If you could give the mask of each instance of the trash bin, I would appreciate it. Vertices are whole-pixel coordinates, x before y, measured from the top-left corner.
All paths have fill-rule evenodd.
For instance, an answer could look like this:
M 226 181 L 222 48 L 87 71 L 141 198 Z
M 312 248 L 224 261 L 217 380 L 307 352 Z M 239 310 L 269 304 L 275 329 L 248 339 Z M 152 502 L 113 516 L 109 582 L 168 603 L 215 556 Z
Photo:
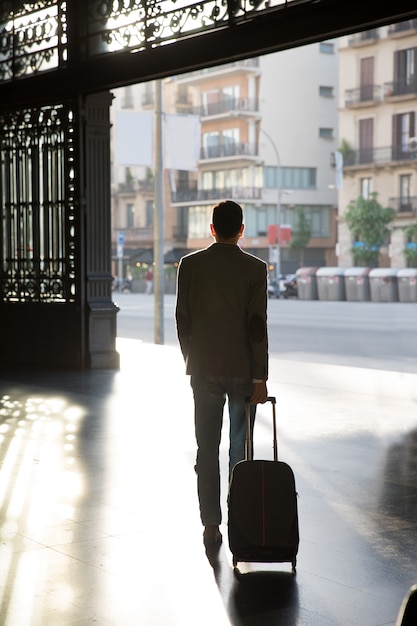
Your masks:
M 375 268 L 370 271 L 369 275 L 371 298 L 372 301 L 377 302 L 394 302 L 398 301 L 398 288 L 397 277 L 398 269 L 390 268 Z
M 344 275 L 345 281 L 346 299 L 349 301 L 370 301 L 370 291 L 369 276 L 370 268 L 366 267 L 354 267 L 346 269 Z
M 400 302 L 417 302 L 417 269 L 409 268 L 398 270 L 397 278 L 398 284 L 398 296 Z
M 296 270 L 297 290 L 299 299 L 308 300 L 317 300 L 318 298 L 317 284 L 316 273 L 319 268 L 315 267 L 303 267 Z
M 319 300 L 345 300 L 346 297 L 344 277 L 345 269 L 344 267 L 324 267 L 319 269 L 318 269 L 316 274 Z

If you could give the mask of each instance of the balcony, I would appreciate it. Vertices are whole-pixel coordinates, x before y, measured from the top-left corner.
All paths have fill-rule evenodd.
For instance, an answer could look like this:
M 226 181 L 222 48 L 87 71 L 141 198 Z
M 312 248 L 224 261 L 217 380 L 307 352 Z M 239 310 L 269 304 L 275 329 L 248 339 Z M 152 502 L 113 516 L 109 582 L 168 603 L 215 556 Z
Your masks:
M 153 242 L 153 236 L 154 230 L 152 225 L 147 227 L 139 227 L 117 228 L 117 231 L 124 233 L 125 245 L 127 247 L 134 245 L 139 242 Z
M 352 167 L 364 165 L 381 165 L 394 162 L 416 160 L 417 156 L 416 152 L 410 150 L 404 146 L 400 145 L 394 145 L 389 147 L 365 148 L 357 150 L 350 150 L 344 153 L 343 158 L 343 163 L 344 167 Z
M 235 157 L 258 157 L 257 145 L 248 143 L 236 142 L 237 143 L 224 144 L 202 147 L 200 153 L 200 160 L 215 159 Z
M 382 99 L 382 89 L 380 85 L 364 85 L 357 88 L 351 89 L 345 91 L 345 108 L 357 108 L 361 106 L 367 106 L 379 103 Z
M 348 40 L 348 45 L 352 47 L 360 47 L 365 45 L 369 45 L 373 43 L 379 39 L 379 33 L 378 29 L 372 29 L 356 33 Z
M 196 188 L 180 189 L 172 193 L 171 198 L 172 203 L 194 203 L 212 201 L 217 201 L 227 199 L 242 200 L 259 200 L 262 196 L 262 188 L 254 187 L 239 187 L 215 189 L 198 189 Z
M 228 98 L 215 102 L 209 103 L 195 107 L 192 107 L 186 112 L 198 115 L 202 117 L 217 116 L 225 114 L 229 116 L 231 112 L 242 113 L 259 113 L 259 100 L 256 98 Z
M 413 76 L 407 81 L 401 80 L 400 82 L 399 80 L 384 84 L 384 98 L 387 99 L 400 96 L 410 96 L 415 97 L 417 94 L 417 76 Z
M 417 216 L 417 196 L 403 198 L 405 197 L 399 197 L 389 198 L 389 206 L 395 210 L 399 215 L 410 215 Z
M 404 36 L 412 34 L 417 30 L 417 19 L 411 19 L 389 26 L 388 32 L 388 36 L 393 37 Z
M 259 59 L 255 57 L 249 59 L 223 64 L 194 71 L 179 75 L 175 79 L 178 84 L 196 84 L 206 81 L 214 75 L 235 74 L 235 73 L 248 72 L 251 74 L 255 73 L 259 74 Z

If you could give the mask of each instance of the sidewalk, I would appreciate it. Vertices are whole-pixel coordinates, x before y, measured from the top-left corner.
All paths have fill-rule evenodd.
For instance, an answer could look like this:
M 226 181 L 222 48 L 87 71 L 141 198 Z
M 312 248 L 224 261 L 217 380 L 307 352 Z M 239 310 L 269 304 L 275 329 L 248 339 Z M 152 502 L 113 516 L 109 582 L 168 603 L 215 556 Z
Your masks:
M 417 375 L 274 360 L 271 364 L 270 394 L 278 397 L 279 454 L 294 467 L 299 495 L 301 541 L 296 577 L 291 576 L 288 565 L 243 568 L 240 582 L 232 573 L 225 519 L 222 530 L 225 541 L 213 569 L 204 552 L 193 468 L 195 455 L 192 396 L 178 349 L 119 339 L 121 371 L 0 373 L 1 618 L 1 626 L 61 626 L 65 624 L 132 626 L 337 626 L 393 626 L 403 596 L 416 579 L 417 527 Z M 263 406 L 258 413 L 255 454 L 266 457 L 271 454 L 269 412 Z M 224 441 L 222 463 L 226 477 L 227 453 Z M 222 485 L 225 517 L 227 485 Z

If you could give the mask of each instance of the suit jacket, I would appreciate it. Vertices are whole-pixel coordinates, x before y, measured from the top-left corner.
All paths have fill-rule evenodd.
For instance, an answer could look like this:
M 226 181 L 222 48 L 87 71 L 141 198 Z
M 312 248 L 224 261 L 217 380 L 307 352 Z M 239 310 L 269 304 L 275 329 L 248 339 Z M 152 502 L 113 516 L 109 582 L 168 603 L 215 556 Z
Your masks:
M 188 255 L 181 259 L 178 272 L 176 311 L 177 334 L 186 365 L 186 374 L 266 380 L 268 376 L 267 299 L 267 267 L 265 262 L 243 251 L 236 245 L 224 243 L 214 243 L 207 248 Z

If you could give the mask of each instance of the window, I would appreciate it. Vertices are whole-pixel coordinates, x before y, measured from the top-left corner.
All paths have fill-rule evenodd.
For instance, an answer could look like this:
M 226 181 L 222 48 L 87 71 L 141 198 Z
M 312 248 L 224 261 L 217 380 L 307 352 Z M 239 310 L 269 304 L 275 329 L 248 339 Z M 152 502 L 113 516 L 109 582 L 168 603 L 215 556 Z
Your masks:
M 316 189 L 316 168 L 281 167 L 279 185 L 278 184 L 278 167 L 264 167 L 264 181 L 263 186 L 266 188 L 277 188 L 300 189 Z
M 417 47 L 403 50 L 395 52 L 394 61 L 394 95 L 400 95 L 410 93 L 415 93 L 417 85 Z
M 365 178 L 361 178 L 360 181 L 360 196 L 367 200 L 370 198 L 370 194 L 372 193 L 373 189 L 373 182 L 371 177 L 367 177 Z
M 216 132 L 203 133 L 203 154 L 204 158 L 213 158 L 219 156 L 219 132 L 215 131 Z
M 223 130 L 222 135 L 222 156 L 231 156 L 236 154 L 236 148 L 239 142 L 239 128 L 233 128 L 231 129 L 227 129 Z
M 311 226 L 311 234 L 313 238 L 318 237 L 330 237 L 330 207 L 319 205 L 301 205 L 305 215 Z M 291 225 L 293 229 L 296 224 L 297 213 L 294 207 L 286 206 L 284 205 L 281 209 L 281 223 Z
M 218 106 L 219 100 L 219 94 L 218 90 L 209 90 L 211 91 L 206 91 L 201 94 L 202 108 L 202 115 L 207 115 L 214 114 L 218 112 L 219 104 Z
M 410 173 L 405 175 L 400 175 L 400 200 L 399 207 L 400 211 L 410 211 L 411 209 L 410 191 L 411 187 L 411 177 Z
M 179 84 L 177 90 L 177 102 L 180 104 L 188 104 L 190 100 L 189 96 L 188 87 L 189 86 L 185 85 Z
M 199 239 L 209 237 L 209 225 L 211 221 L 211 214 L 212 208 L 208 206 L 196 206 L 194 207 L 190 207 L 189 211 L 188 234 L 189 238 L 194 238 Z
M 374 57 L 367 57 L 360 60 L 360 101 L 372 101 L 374 98 Z
M 123 94 L 123 98 L 121 103 L 121 107 L 124 109 L 130 109 L 134 108 L 134 105 L 133 90 L 132 86 L 126 86 L 124 89 Z
M 127 203 L 126 206 L 126 227 L 129 228 L 133 228 L 134 226 L 134 220 L 135 212 L 133 203 Z
M 151 227 L 153 224 L 154 204 L 154 200 L 147 200 L 146 203 L 145 207 L 146 217 L 146 227 Z
M 235 85 L 223 88 L 221 92 L 221 100 L 223 104 L 222 110 L 225 110 L 226 105 L 230 109 L 236 108 L 239 102 L 239 98 L 240 92 L 239 85 Z
M 329 139 L 333 139 L 333 129 L 331 128 L 320 128 L 319 131 L 319 136 L 322 138 Z
M 329 86 L 319 86 L 319 94 L 321 97 L 332 98 L 334 97 L 334 88 Z
M 271 224 L 276 223 L 276 205 L 248 206 L 245 207 L 244 217 L 245 227 L 245 236 L 255 238 L 255 237 L 266 236 L 268 232 L 268 225 Z
M 393 159 L 403 159 L 408 157 L 409 149 L 409 144 L 410 138 L 415 136 L 415 113 L 412 112 L 395 115 L 393 117 Z
M 360 163 L 369 163 L 373 161 L 374 155 L 373 144 L 374 146 L 374 130 L 374 122 L 373 118 L 367 118 L 359 120 L 359 159 Z
M 245 236 L 253 238 L 267 235 L 268 225 L 276 223 L 276 205 L 271 205 L 253 206 L 247 205 L 245 208 L 245 214 L 244 218 L 245 224 Z M 312 237 L 330 237 L 330 207 L 321 205 L 307 205 L 301 207 L 304 211 L 305 215 L 311 226 L 312 232 Z M 289 225 L 293 228 L 295 227 L 297 216 L 294 206 L 283 204 L 281 206 L 281 216 L 280 223 Z
M 334 52 L 335 48 L 333 43 L 324 42 L 320 42 L 320 53 L 327 54 L 334 54 Z

